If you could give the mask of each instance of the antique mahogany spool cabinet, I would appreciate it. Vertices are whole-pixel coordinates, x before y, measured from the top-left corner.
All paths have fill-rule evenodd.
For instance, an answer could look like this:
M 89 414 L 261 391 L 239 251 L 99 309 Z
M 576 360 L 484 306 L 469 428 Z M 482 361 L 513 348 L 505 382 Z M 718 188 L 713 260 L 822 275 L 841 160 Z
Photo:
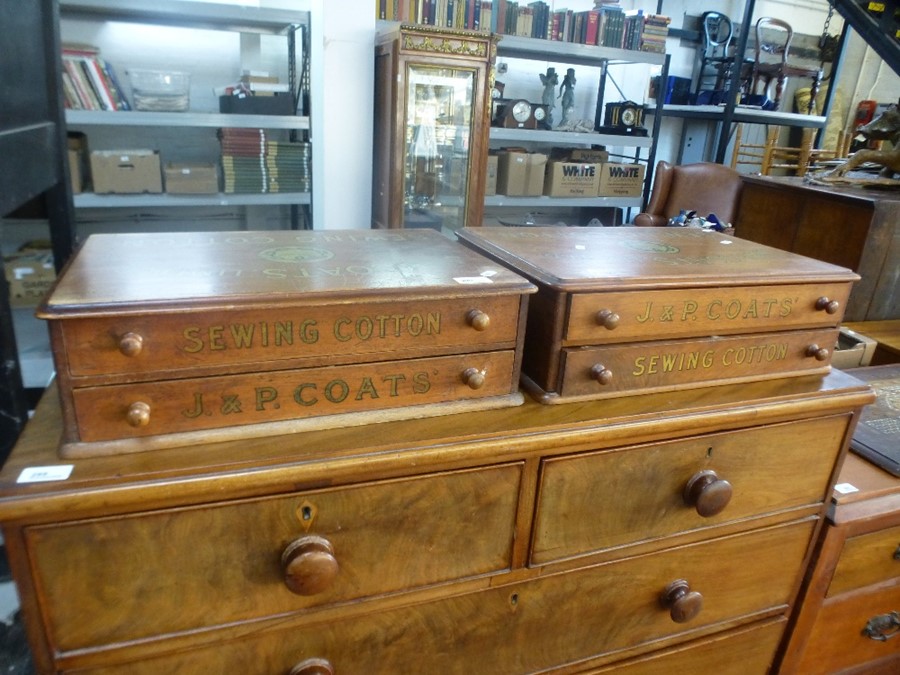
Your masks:
M 781 372 L 773 365 L 763 376 L 644 388 L 620 396 L 576 397 L 547 406 L 535 399 L 419 419 L 268 429 L 263 435 L 225 426 L 196 428 L 173 445 L 102 446 L 105 451 L 60 459 L 60 440 L 81 432 L 80 418 L 73 421 L 71 398 L 78 384 L 60 373 L 0 474 L 0 519 L 38 671 L 72 673 L 237 673 L 311 675 L 312 673 L 766 672 L 775 659 L 824 515 L 827 499 L 862 408 L 874 398 L 867 384 L 839 371 L 828 372 L 829 341 L 853 276 L 800 264 L 796 281 L 779 277 L 772 284 L 797 299 L 796 323 L 761 322 L 766 337 L 779 330 L 804 334 Z M 477 285 L 501 310 L 491 309 L 490 326 L 499 332 L 499 347 L 471 326 L 454 347 L 461 360 L 495 350 L 511 354 L 499 365 L 504 397 L 515 371 L 518 331 L 531 284 L 482 257 L 484 267 L 465 274 L 493 273 Z M 428 296 L 428 309 L 454 307 L 464 331 L 470 307 L 456 308 L 457 297 Z M 90 383 L 112 401 L 131 375 Z M 56 344 L 71 349 L 67 316 L 57 316 Z M 237 374 L 265 383 L 270 375 L 270 362 L 257 373 L 243 364 Z M 172 372 L 134 379 L 179 384 Z M 229 366 L 198 377 L 230 377 Z M 414 358 L 435 358 L 423 345 Z M 807 340 L 824 341 L 809 356 Z

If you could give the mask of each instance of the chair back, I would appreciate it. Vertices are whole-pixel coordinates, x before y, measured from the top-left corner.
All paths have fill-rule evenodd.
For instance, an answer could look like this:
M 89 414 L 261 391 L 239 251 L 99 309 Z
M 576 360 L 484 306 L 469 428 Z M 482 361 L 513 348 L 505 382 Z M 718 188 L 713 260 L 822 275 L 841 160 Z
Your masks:
M 730 167 L 720 164 L 704 162 L 676 166 L 661 160 L 657 165 L 650 199 L 646 211 L 636 217 L 634 223 L 639 226 L 654 225 L 665 225 L 668 219 L 679 214 L 683 210 L 693 210 L 703 217 L 713 213 L 723 222 L 732 222 L 736 216 L 742 185 L 741 175 Z
M 758 64 L 765 62 L 763 54 L 770 54 L 778 57 L 782 65 L 786 64 L 789 50 L 793 35 L 793 30 L 790 24 L 783 20 L 771 17 L 762 17 L 757 22 L 755 28 L 756 43 L 755 48 L 755 59 Z
M 733 34 L 733 26 L 729 17 L 722 13 L 714 11 L 706 11 L 702 17 L 702 21 L 704 40 L 704 57 L 708 58 L 715 57 L 723 57 L 728 55 L 728 51 Z

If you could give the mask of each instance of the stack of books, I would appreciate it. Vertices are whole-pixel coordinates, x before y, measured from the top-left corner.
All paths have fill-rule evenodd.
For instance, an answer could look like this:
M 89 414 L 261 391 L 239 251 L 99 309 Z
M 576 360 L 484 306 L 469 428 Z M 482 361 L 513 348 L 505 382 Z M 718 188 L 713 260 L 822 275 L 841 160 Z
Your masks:
M 132 109 L 127 99 L 111 65 L 100 57 L 98 48 L 91 45 L 75 44 L 64 44 L 62 50 L 62 79 L 65 107 L 74 110 L 123 111 Z
M 222 128 L 218 132 L 222 153 L 222 164 L 225 193 L 265 193 L 310 192 L 310 144 L 299 142 L 281 142 L 268 139 L 264 129 Z
M 643 30 L 640 35 L 639 49 L 644 52 L 661 53 L 665 53 L 666 49 L 665 45 L 670 21 L 670 17 L 652 14 L 643 17 Z

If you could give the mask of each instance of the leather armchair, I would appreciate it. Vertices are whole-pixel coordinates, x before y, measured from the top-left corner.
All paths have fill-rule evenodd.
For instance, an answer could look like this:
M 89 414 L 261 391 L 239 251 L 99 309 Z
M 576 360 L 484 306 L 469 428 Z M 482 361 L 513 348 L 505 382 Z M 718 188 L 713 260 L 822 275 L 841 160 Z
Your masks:
M 703 217 L 713 213 L 723 222 L 734 223 L 742 187 L 741 175 L 726 165 L 705 162 L 675 166 L 663 160 L 657 163 L 651 195 L 646 211 L 637 215 L 634 220 L 634 226 L 665 226 L 670 218 L 679 214 L 681 210 L 693 210 Z

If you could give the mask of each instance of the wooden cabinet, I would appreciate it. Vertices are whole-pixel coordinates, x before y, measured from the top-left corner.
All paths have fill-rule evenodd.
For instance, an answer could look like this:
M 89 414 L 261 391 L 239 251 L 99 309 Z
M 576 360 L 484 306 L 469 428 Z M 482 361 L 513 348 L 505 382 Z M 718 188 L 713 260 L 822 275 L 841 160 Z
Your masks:
M 780 672 L 813 675 L 839 672 L 893 673 L 900 669 L 900 499 L 900 480 L 854 454 L 849 454 L 840 474 L 827 524 L 823 529 L 801 597 L 795 624 L 790 634 Z
M 856 188 L 811 185 L 798 178 L 744 176 L 743 190 L 735 224 L 735 236 L 853 269 L 863 278 L 854 287 L 844 317 L 845 321 L 868 321 L 900 318 L 900 287 L 897 282 L 900 271 L 900 230 L 896 227 L 900 213 L 900 198 L 894 193 Z
M 77 459 L 65 480 L 28 483 L 29 473 L 46 479 L 60 463 L 58 444 L 62 421 L 54 390 L 49 391 L 0 475 L 0 519 L 38 671 L 91 673 L 230 672 L 269 674 L 295 672 L 576 672 L 603 669 L 645 674 L 703 668 L 739 657 L 741 669 L 721 672 L 765 673 L 771 664 L 824 513 L 825 500 L 861 408 L 873 398 L 869 387 L 837 370 L 826 377 L 800 377 L 550 406 L 527 400 L 522 406 L 264 438 L 220 439 L 136 454 Z
M 481 224 L 486 169 L 489 116 L 489 78 L 496 51 L 495 39 L 489 34 L 472 31 L 434 29 L 430 26 L 392 25 L 378 37 L 375 60 L 375 133 L 372 225 L 376 228 L 425 227 L 450 231 Z

